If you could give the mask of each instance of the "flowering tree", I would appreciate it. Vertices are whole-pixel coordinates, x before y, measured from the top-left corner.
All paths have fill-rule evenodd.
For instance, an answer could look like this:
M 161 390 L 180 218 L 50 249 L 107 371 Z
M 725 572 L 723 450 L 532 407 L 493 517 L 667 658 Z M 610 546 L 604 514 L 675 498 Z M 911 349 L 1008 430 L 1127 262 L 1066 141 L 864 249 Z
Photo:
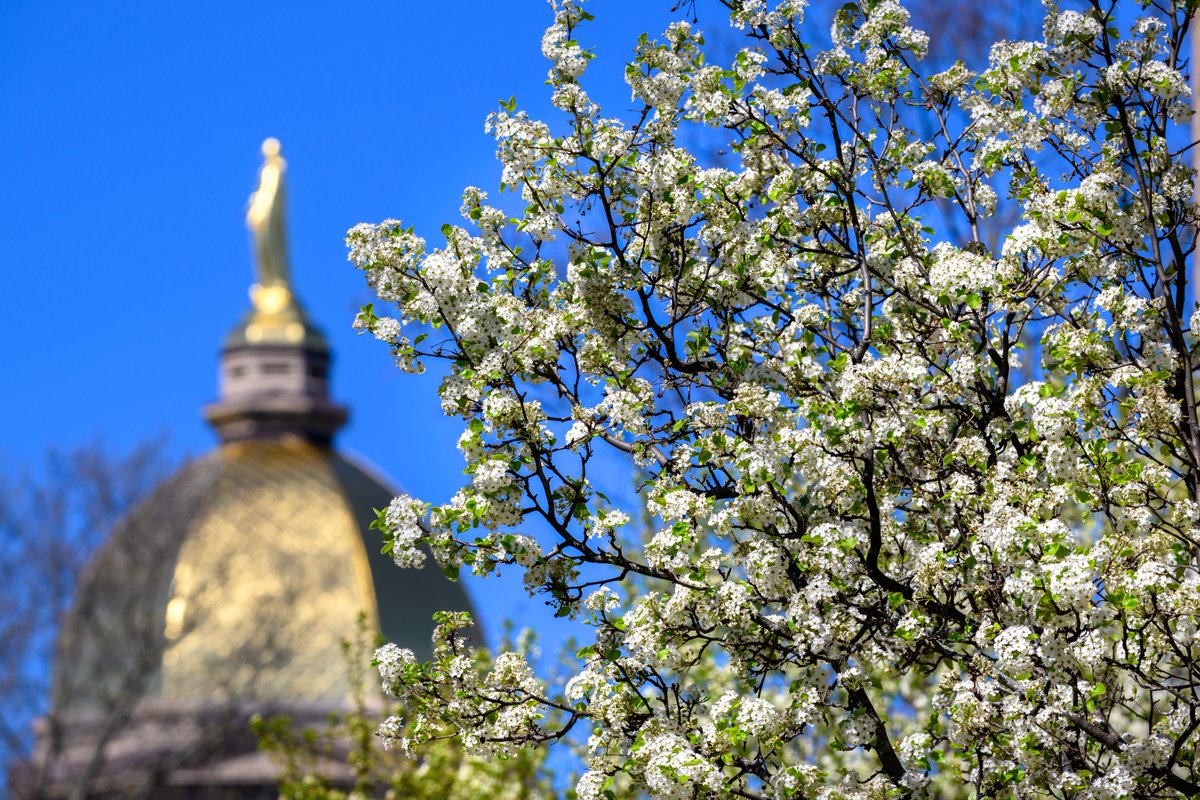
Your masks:
M 627 121 L 604 116 L 580 83 L 592 55 L 579 40 L 591 15 L 564 0 L 542 42 L 559 123 L 533 121 L 511 101 L 489 118 L 507 188 L 526 204 L 515 220 L 470 187 L 461 208 L 468 227 L 446 226 L 439 250 L 393 219 L 349 232 L 350 257 L 397 319 L 365 307 L 357 323 L 390 344 L 400 368 L 418 373 L 431 358 L 445 362 L 442 408 L 467 423 L 460 442 L 470 481 L 443 506 L 399 497 L 379 520 L 398 564 L 434 559 L 484 576 L 507 564 L 524 569 L 526 584 L 595 631 L 565 687 L 545 685 L 518 654 L 501 654 L 488 671 L 476 670 L 462 615 L 444 616 L 431 663 L 388 645 L 376 657 L 386 688 L 406 701 L 410 715 L 382 729 L 408 746 L 451 734 L 483 754 L 588 732 L 582 800 L 633 790 L 659 797 L 1189 797 L 1200 791 L 1200 436 L 1193 379 L 1200 322 L 1186 295 L 1195 219 L 1187 138 L 1190 91 L 1181 69 L 1191 2 L 1047 4 L 1043 41 L 996 43 L 983 70 L 921 71 L 927 40 L 895 0 L 858 0 L 813 26 L 800 0 L 722 0 L 745 45 L 728 65 L 708 62 L 700 33 L 684 22 L 639 42 L 626 74 L 638 111 Z M 634 462 L 653 531 L 642 538 L 593 477 L 609 451 Z M 738 169 L 706 168 L 680 143 L 705 134 L 731 139 Z M 1000 201 L 1019 205 L 1020 217 L 995 248 L 979 232 Z

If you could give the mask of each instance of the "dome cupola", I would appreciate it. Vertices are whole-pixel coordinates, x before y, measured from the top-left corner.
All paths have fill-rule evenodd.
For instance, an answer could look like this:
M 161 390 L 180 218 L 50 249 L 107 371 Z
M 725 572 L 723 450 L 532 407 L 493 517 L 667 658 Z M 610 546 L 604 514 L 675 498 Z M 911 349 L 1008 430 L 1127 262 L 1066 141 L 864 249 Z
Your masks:
M 250 288 L 252 308 L 226 338 L 220 359 L 219 400 L 205 409 L 205 415 L 223 441 L 228 442 L 293 435 L 318 445 L 327 445 L 347 419 L 347 409 L 332 402 L 329 393 L 330 353 L 323 334 L 310 320 L 292 291 L 285 225 L 285 164 L 278 139 L 265 140 L 259 187 L 252 196 L 246 220 L 253 237 L 259 281 Z

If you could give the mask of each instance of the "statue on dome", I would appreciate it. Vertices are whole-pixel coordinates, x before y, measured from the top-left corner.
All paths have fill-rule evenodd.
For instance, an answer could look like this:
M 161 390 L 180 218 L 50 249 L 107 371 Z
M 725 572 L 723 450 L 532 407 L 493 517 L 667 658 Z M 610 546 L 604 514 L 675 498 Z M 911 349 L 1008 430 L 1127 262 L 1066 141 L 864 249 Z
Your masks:
M 290 304 L 289 273 L 285 229 L 285 196 L 283 176 L 287 162 L 280 156 L 281 148 L 280 141 L 272 137 L 265 140 L 262 145 L 264 160 L 260 173 L 260 186 L 251 196 L 246 218 L 247 226 L 253 234 L 259 281 L 251 290 L 251 297 L 256 307 L 263 312 L 272 314 Z

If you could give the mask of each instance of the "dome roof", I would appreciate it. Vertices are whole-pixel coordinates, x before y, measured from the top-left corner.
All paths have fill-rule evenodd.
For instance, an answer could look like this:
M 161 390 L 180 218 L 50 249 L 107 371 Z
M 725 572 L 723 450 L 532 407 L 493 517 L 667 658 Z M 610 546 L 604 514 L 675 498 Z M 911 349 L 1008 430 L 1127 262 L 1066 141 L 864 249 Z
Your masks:
M 17 778 L 37 796 L 107 798 L 144 795 L 155 800 L 206 797 L 275 797 L 278 768 L 261 752 L 248 728 L 250 714 L 286 714 L 307 727 L 347 708 L 366 666 L 359 647 L 347 652 L 342 643 L 377 634 L 429 659 L 436 610 L 471 610 L 467 595 L 430 560 L 423 569 L 399 569 L 380 550 L 383 538 L 369 528 L 396 493 L 368 469 L 334 450 L 333 441 L 349 412 L 329 395 L 329 346 L 292 291 L 284 230 L 284 163 L 277 140 L 263 142 L 264 166 L 246 218 L 254 241 L 259 280 L 250 291 L 252 307 L 227 338 L 221 353 L 218 397 L 203 410 L 222 444 L 180 470 L 118 524 L 81 576 L 71 613 L 62 624 L 53 682 L 52 711 L 40 729 L 33 757 Z
M 283 216 L 283 162 L 277 140 L 266 140 L 259 189 L 252 197 L 247 222 L 254 236 L 260 282 L 251 289 L 252 310 L 229 336 L 221 355 L 218 399 L 204 410 L 223 444 L 170 478 L 118 525 L 84 574 L 60 639 L 53 702 L 56 712 L 121 711 L 141 704 L 251 706 L 280 701 L 333 707 L 348 698 L 354 669 L 343 652 L 343 641 L 357 639 L 362 626 L 427 658 L 431 655 L 432 614 L 439 610 L 471 610 L 466 594 L 431 561 L 422 570 L 398 569 L 380 550 L 382 538 L 369 527 L 396 494 L 377 477 L 333 449 L 332 440 L 349 415 L 329 395 L 329 349 L 291 290 Z
M 181 470 L 124 520 L 92 563 L 78 590 L 75 612 L 63 634 L 54 702 L 59 711 L 113 706 L 123 692 L 141 700 L 339 702 L 349 694 L 349 667 L 341 649 L 343 640 L 354 637 L 359 616 L 365 614 L 370 628 L 428 659 L 433 612 L 442 609 L 470 610 L 470 603 L 460 586 L 447 580 L 432 561 L 422 570 L 400 570 L 379 552 L 380 536 L 368 529 L 376 509 L 385 507 L 394 493 L 357 464 L 331 450 L 294 437 L 228 443 Z

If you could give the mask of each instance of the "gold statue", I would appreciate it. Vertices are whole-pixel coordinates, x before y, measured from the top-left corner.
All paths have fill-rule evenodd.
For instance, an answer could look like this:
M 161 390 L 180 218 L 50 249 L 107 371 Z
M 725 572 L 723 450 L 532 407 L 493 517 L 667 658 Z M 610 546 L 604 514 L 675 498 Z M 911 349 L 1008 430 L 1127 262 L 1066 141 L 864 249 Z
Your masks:
M 272 315 L 291 303 L 285 227 L 285 196 L 283 176 L 287 162 L 280 156 L 281 144 L 276 138 L 267 138 L 262 145 L 264 162 L 260 172 L 260 185 L 251 196 L 246 218 L 247 225 L 254 237 L 259 283 L 251 287 L 251 299 L 260 311 Z

